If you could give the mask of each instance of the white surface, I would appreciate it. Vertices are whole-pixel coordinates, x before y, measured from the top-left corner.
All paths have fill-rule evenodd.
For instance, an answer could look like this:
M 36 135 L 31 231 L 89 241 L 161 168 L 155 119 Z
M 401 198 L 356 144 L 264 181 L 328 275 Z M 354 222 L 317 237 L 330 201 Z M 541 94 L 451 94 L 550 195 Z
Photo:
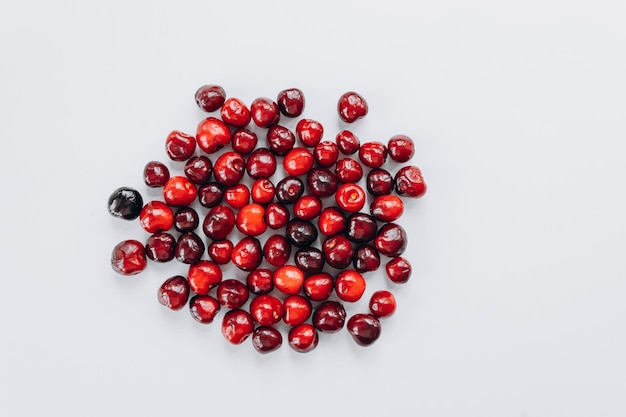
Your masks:
M 2 140 L 2 216 L 4 223 L 0 351 L 0 414 L 13 416 L 50 415 L 78 416 L 227 414 L 370 415 L 568 417 L 626 416 L 626 264 L 626 207 L 624 150 L 626 105 L 626 6 L 620 1 L 330 2 L 21 2 L 4 0 L 0 6 L 0 136 Z M 361 92 L 370 104 L 370 115 L 353 127 L 362 140 L 385 140 L 396 132 L 411 135 L 418 145 L 414 163 L 421 167 L 429 186 L 427 197 L 409 204 L 409 214 L 400 221 L 410 232 L 408 256 L 415 266 L 412 281 L 395 290 L 399 304 L 397 315 L 385 321 L 382 339 L 366 350 L 355 346 L 346 333 L 322 337 L 317 350 L 304 356 L 287 347 L 263 357 L 248 344 L 235 348 L 224 342 L 217 324 L 203 328 L 184 311 L 173 314 L 156 303 L 156 289 L 164 279 L 185 269 L 177 262 L 128 279 L 111 272 L 108 254 L 115 243 L 127 237 L 146 239 L 138 224 L 114 220 L 105 211 L 108 194 L 121 184 L 143 188 L 141 173 L 146 161 L 165 158 L 162 141 L 173 128 L 193 132 L 201 116 L 192 98 L 197 86 L 215 82 L 247 102 L 296 85 L 307 97 L 306 116 L 323 121 L 331 138 L 340 126 L 334 110 L 338 96 L 349 89 Z M 366 293 L 385 286 L 382 275 L 376 275 Z M 350 311 L 366 308 L 364 301 Z

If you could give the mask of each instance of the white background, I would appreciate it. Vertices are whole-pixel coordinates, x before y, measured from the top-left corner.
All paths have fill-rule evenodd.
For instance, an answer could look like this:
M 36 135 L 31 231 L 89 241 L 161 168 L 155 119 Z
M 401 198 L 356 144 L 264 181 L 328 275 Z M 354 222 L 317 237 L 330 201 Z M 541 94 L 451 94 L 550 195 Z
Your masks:
M 0 7 L 0 139 L 3 235 L 0 310 L 0 414 L 8 416 L 61 415 L 65 416 L 286 415 L 555 416 L 626 416 L 626 170 L 624 141 L 626 137 L 626 5 L 621 1 L 378 1 L 311 2 L 23 1 L 3 0 Z M 184 310 L 173 314 L 156 302 L 156 289 L 166 277 L 186 270 L 177 262 L 129 278 L 116 275 L 109 266 L 110 249 L 123 238 L 147 238 L 137 222 L 123 222 L 107 215 L 106 201 L 112 190 L 124 184 L 144 190 L 141 170 L 149 159 L 165 160 L 164 139 L 173 128 L 193 132 L 203 116 L 192 99 L 197 87 L 215 82 L 246 102 L 295 86 L 306 92 L 306 116 L 321 120 L 330 139 L 341 126 L 335 112 L 336 99 L 345 91 L 358 90 L 370 103 L 370 114 L 353 127 L 362 140 L 386 140 L 395 133 L 409 134 L 416 142 L 415 164 L 421 166 L 430 189 L 424 198 L 410 202 L 401 221 L 409 233 L 408 257 L 415 269 L 407 285 L 391 287 L 380 273 L 368 278 L 367 298 L 376 288 L 393 288 L 399 303 L 396 315 L 384 321 L 382 338 L 368 349 L 356 346 L 346 332 L 322 336 L 317 350 L 302 356 L 285 345 L 272 355 L 258 355 L 249 343 L 233 348 L 220 335 L 219 324 L 200 326 Z M 351 313 L 367 309 L 366 300 L 348 308 Z

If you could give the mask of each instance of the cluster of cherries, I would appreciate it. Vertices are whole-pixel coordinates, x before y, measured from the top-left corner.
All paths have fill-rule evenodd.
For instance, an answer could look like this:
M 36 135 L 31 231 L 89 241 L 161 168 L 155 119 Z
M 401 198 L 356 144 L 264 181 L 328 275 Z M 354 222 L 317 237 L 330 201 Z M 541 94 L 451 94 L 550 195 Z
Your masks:
M 116 189 L 109 198 L 108 209 L 113 216 L 129 220 L 139 218 L 141 225 L 150 235 L 144 243 L 136 240 L 124 240 L 114 247 L 111 258 L 112 269 L 123 275 L 135 275 L 147 267 L 147 259 L 165 263 L 175 258 L 189 267 L 186 276 L 178 275 L 167 279 L 158 290 L 158 301 L 173 310 L 180 310 L 188 304 L 192 317 L 201 323 L 211 323 L 223 306 L 229 310 L 222 318 L 222 333 L 230 343 L 239 344 L 251 336 L 254 348 L 263 354 L 281 347 L 283 337 L 276 326 L 281 320 L 289 326 L 288 342 L 297 352 L 308 352 L 318 344 L 318 332 L 333 333 L 346 327 L 357 343 L 366 346 L 378 339 L 381 329 L 380 319 L 395 313 L 396 301 L 391 292 L 385 290 L 373 292 L 369 304 L 370 312 L 354 314 L 346 321 L 346 312 L 342 302 L 354 303 L 363 297 L 367 283 L 362 274 L 379 269 L 382 255 L 389 258 L 385 266 L 386 275 L 394 283 L 405 283 L 411 275 L 411 263 L 401 256 L 407 245 L 406 231 L 395 221 L 404 213 L 403 202 L 399 196 L 420 198 L 427 190 L 418 166 L 403 166 L 393 175 L 383 167 L 388 156 L 396 162 L 405 163 L 414 155 L 414 143 L 408 136 L 395 135 L 385 144 L 376 141 L 363 143 L 349 130 L 338 132 L 335 141 L 322 140 L 324 131 L 321 122 L 305 118 L 298 121 L 294 132 L 279 124 L 281 116 L 295 118 L 302 114 L 305 102 L 302 91 L 295 88 L 280 91 L 276 101 L 258 97 L 249 107 L 238 98 L 227 98 L 223 87 L 207 84 L 194 94 L 198 107 L 209 113 L 220 111 L 219 117 L 208 117 L 200 122 L 195 136 L 179 131 L 170 132 L 164 144 L 170 160 L 183 162 L 183 175 L 172 176 L 164 163 L 152 160 L 143 168 L 146 186 L 163 189 L 163 200 L 145 202 L 137 190 L 127 187 Z M 338 100 L 338 114 L 344 122 L 351 123 L 368 114 L 368 104 L 358 93 L 348 91 Z M 223 279 L 221 266 L 230 262 L 247 273 L 246 280 Z M 258 136 L 249 125 L 251 121 L 266 133 L 266 146 L 257 148 Z M 275 183 L 271 180 L 281 159 L 286 176 Z M 207 209 L 202 219 L 192 204 L 198 204 Z M 231 239 L 235 228 L 244 236 L 235 243 Z M 370 195 L 369 213 L 361 212 L 366 203 L 366 192 Z M 357 183 L 364 177 L 364 168 L 369 170 L 365 176 L 366 191 Z M 268 228 L 276 232 L 261 241 Z M 195 232 L 200 227 L 209 244 Z M 250 180 L 250 187 L 243 182 L 246 173 Z M 322 234 L 320 248 L 313 245 Z M 254 296 L 245 310 L 251 292 Z M 208 157 L 219 152 L 214 161 Z M 210 259 L 202 259 L 205 251 Z

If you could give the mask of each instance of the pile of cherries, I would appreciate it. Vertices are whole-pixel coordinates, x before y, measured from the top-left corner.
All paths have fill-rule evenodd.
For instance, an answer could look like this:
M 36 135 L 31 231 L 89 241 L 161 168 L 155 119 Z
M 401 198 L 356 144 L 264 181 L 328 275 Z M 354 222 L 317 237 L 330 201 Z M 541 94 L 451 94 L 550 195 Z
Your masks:
M 386 257 L 385 274 L 394 284 L 406 283 L 411 274 L 411 264 L 402 255 L 407 245 L 406 231 L 396 221 L 404 212 L 403 197 L 421 197 L 427 190 L 419 167 L 403 166 L 393 175 L 383 167 L 388 157 L 397 162 L 406 163 L 414 155 L 414 142 L 404 134 L 391 137 L 386 144 L 374 141 L 361 144 L 359 138 L 348 129 L 337 133 L 335 141 L 323 140 L 324 129 L 320 122 L 304 117 L 297 122 L 295 132 L 279 124 L 281 117 L 296 118 L 303 113 L 305 102 L 302 91 L 295 88 L 280 91 L 276 100 L 257 98 L 249 107 L 239 99 L 226 96 L 224 89 L 216 84 L 199 88 L 194 97 L 201 110 L 220 113 L 200 121 L 195 136 L 179 131 L 170 132 L 165 141 L 166 153 L 171 160 L 179 162 L 183 175 L 171 175 L 167 165 L 158 161 L 148 162 L 144 169 L 144 180 L 147 187 L 162 188 L 164 199 L 145 202 L 137 190 L 127 187 L 116 189 L 109 198 L 108 209 L 111 215 L 128 220 L 139 218 L 141 226 L 151 235 L 143 242 L 125 239 L 114 247 L 111 257 L 112 269 L 123 275 L 134 275 L 145 269 L 148 261 L 167 262 L 176 259 L 189 267 L 186 276 L 178 275 L 167 279 L 158 290 L 158 301 L 174 311 L 188 306 L 192 317 L 200 323 L 211 323 L 222 307 L 229 309 L 222 317 L 222 333 L 230 343 L 239 344 L 251 336 L 254 348 L 261 353 L 273 352 L 282 345 L 282 334 L 276 327 L 282 321 L 289 326 L 288 343 L 297 352 L 308 352 L 318 345 L 318 332 L 335 333 L 345 326 L 359 345 L 366 346 L 377 340 L 381 331 L 380 319 L 393 315 L 397 302 L 390 291 L 374 291 L 369 302 L 370 312 L 354 314 L 346 321 L 346 311 L 342 303 L 353 303 L 361 299 L 367 287 L 363 274 L 380 268 L 381 256 Z M 368 113 L 367 103 L 358 93 L 348 91 L 338 101 L 339 118 L 351 124 Z M 245 280 L 223 279 L 222 266 L 231 263 L 248 274 Z M 286 175 L 272 180 L 281 161 Z M 265 146 L 259 146 L 257 131 L 265 134 Z M 368 199 L 369 210 L 362 212 Z

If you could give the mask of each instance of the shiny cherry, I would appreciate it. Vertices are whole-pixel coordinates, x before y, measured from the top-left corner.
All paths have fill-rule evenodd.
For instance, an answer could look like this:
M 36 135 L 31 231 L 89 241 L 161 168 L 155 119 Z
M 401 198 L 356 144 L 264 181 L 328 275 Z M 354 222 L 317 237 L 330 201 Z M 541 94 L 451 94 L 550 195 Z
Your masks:
M 283 316 L 283 304 L 279 299 L 271 295 L 265 294 L 256 296 L 250 303 L 250 312 L 254 320 L 262 326 L 271 326 L 282 320 Z
M 309 149 L 302 147 L 295 147 L 286 154 L 283 160 L 283 168 L 288 175 L 299 176 L 308 172 L 313 166 L 314 160 L 313 155 Z
M 246 286 L 241 282 L 235 279 L 227 279 L 218 284 L 216 292 L 216 296 L 219 303 L 225 307 L 231 309 L 236 309 L 244 305 L 247 301 L 249 297 L 249 292 Z
M 389 155 L 394 161 L 403 163 L 408 161 L 413 157 L 415 150 L 414 143 L 412 139 L 405 135 L 396 135 L 389 139 L 387 147 L 388 149 Z
M 302 144 L 308 147 L 314 147 L 320 142 L 323 135 L 324 131 L 322 124 L 314 120 L 310 119 L 301 119 L 296 126 L 296 134 L 298 138 Z
M 111 265 L 114 271 L 122 275 L 134 275 L 139 273 L 146 268 L 147 264 L 144 245 L 139 241 L 130 239 L 132 240 L 125 240 L 117 244 L 113 249 L 111 255 Z
M 252 119 L 257 126 L 264 128 L 266 128 L 277 123 L 280 119 L 280 114 L 278 104 L 267 98 L 257 98 L 251 103 L 250 110 Z
M 187 206 L 195 200 L 197 195 L 197 188 L 187 177 L 181 176 L 173 176 L 168 180 L 163 189 L 163 194 L 165 202 L 171 206 Z
M 276 158 L 270 150 L 266 148 L 257 148 L 248 157 L 246 164 L 246 170 L 249 176 L 254 179 L 265 178 L 269 178 L 275 173 L 277 166 Z
M 226 145 L 230 143 L 231 139 L 231 132 L 227 125 L 220 119 L 213 117 L 208 117 L 199 123 L 196 133 L 196 137 L 198 146 L 201 150 L 209 154 L 215 153 Z
M 203 222 L 203 231 L 206 236 L 214 240 L 223 240 L 227 238 L 235 225 L 235 216 L 232 210 L 228 206 L 222 205 L 217 205 L 208 212 Z
M 316 273 L 304 279 L 303 286 L 304 291 L 308 298 L 314 301 L 322 301 L 327 299 L 331 295 L 334 288 L 334 281 L 332 276 L 325 272 Z
M 351 158 L 344 158 L 337 161 L 335 172 L 338 180 L 343 183 L 355 183 L 361 180 L 363 173 L 363 169 L 359 163 L 359 162 Z
M 112 216 L 126 220 L 133 220 L 140 216 L 143 206 L 143 199 L 139 191 L 129 187 L 120 187 L 111 194 L 108 200 L 108 211 Z
M 275 270 L 273 276 L 274 284 L 275 288 L 284 293 L 290 295 L 297 294 L 301 289 L 305 277 L 304 272 L 295 266 L 291 265 L 284 265 Z
M 290 326 L 295 326 L 305 322 L 311 314 L 312 308 L 310 301 L 306 298 L 300 295 L 291 295 L 286 297 L 283 303 L 284 312 L 283 321 Z
M 223 199 L 223 193 L 224 195 L 223 187 L 219 184 L 215 182 L 211 182 L 207 184 L 202 186 L 198 190 L 198 199 L 201 205 L 208 208 L 211 208 L 221 203 Z
M 267 130 L 266 139 L 268 148 L 276 155 L 285 155 L 294 147 L 295 141 L 295 135 L 286 127 L 279 125 L 273 125 Z
M 195 320 L 203 324 L 211 324 L 220 309 L 220 304 L 214 297 L 207 295 L 196 295 L 189 300 L 190 313 Z
M 374 271 L 378 269 L 380 265 L 380 257 L 378 251 L 372 246 L 367 244 L 363 244 L 356 248 L 354 255 L 353 261 L 353 265 L 355 270 L 360 273 Z
M 297 177 L 293 176 L 287 176 L 281 180 L 276 184 L 276 188 L 275 192 L 277 200 L 281 203 L 286 204 L 292 204 L 296 202 L 302 195 L 304 191 L 304 185 L 301 180 Z
M 379 168 L 385 163 L 387 156 L 388 152 L 386 147 L 383 143 L 379 142 L 369 142 L 362 145 L 359 149 L 359 158 L 363 164 L 371 168 Z
M 195 156 L 189 159 L 186 163 L 184 168 L 184 172 L 185 176 L 195 184 L 200 185 L 204 184 L 208 182 L 212 173 L 213 167 L 211 160 L 205 156 L 201 155 L 202 156 Z
M 222 280 L 222 272 L 219 266 L 213 262 L 205 260 L 201 260 L 189 266 L 187 278 L 190 289 L 200 295 L 206 295 L 210 289 L 218 285 Z
M 223 121 L 227 124 L 236 127 L 244 127 L 248 125 L 251 119 L 251 113 L 249 108 L 245 105 L 243 101 L 237 98 L 232 97 L 227 99 L 226 99 L 221 108 L 220 114 Z
M 307 175 L 307 183 L 310 194 L 322 198 L 331 196 L 336 193 L 338 186 L 338 180 L 335 174 L 327 168 L 312 168 Z
M 173 259 L 175 255 L 175 251 L 176 239 L 171 234 L 164 232 L 158 232 L 151 235 L 146 242 L 145 251 L 147 257 L 152 260 L 160 262 L 167 262 Z
M 154 233 L 160 231 L 165 231 L 170 230 L 174 222 L 174 215 L 172 209 L 164 203 L 160 201 L 151 201 L 144 206 L 141 211 L 139 217 L 141 226 L 149 233 Z
M 196 138 L 183 132 L 176 130 L 174 130 L 167 136 L 165 146 L 167 155 L 174 161 L 184 161 L 190 158 L 194 153 L 196 146 Z
M 309 246 L 318 238 L 318 232 L 315 226 L 308 221 L 293 219 L 287 224 L 285 234 L 288 240 L 291 244 L 301 248 Z
M 391 222 L 397 220 L 403 213 L 403 201 L 398 197 L 394 195 L 384 195 L 374 198 L 370 205 L 370 214 L 377 220 L 383 222 Z
M 215 162 L 213 174 L 216 182 L 226 187 L 233 186 L 239 183 L 243 177 L 245 171 L 246 163 L 242 155 L 233 151 L 231 152 L 226 152 L 217 158 Z
M 311 220 L 318 216 L 322 210 L 322 202 L 318 197 L 310 195 L 306 195 L 299 198 L 294 204 L 293 208 L 294 216 L 299 219 L 304 220 Z
M 360 146 L 360 141 L 358 137 L 352 132 L 348 130 L 344 130 L 339 132 L 336 136 L 336 141 L 338 148 L 342 153 L 346 155 L 350 155 L 355 153 L 359 150 Z
M 407 242 L 407 237 L 406 232 L 403 227 L 395 223 L 388 223 L 380 228 L 374 240 L 374 245 L 378 251 L 382 254 L 390 257 L 394 257 L 402 254 L 406 248 Z
M 389 317 L 395 312 L 396 308 L 396 299 L 390 291 L 385 290 L 381 290 L 373 293 L 370 299 L 369 303 L 369 307 L 372 314 L 379 318 Z
M 366 282 L 362 275 L 357 271 L 348 269 L 341 272 L 337 275 L 335 282 L 335 291 L 338 297 L 343 300 L 349 302 L 356 302 L 361 298 L 366 288 Z
M 387 170 L 380 168 L 370 170 L 367 175 L 366 182 L 366 187 L 369 193 L 374 196 L 388 195 L 393 191 L 394 185 L 394 181 L 393 177 Z
M 329 141 L 321 141 L 316 145 L 314 149 L 313 154 L 315 160 L 319 166 L 327 168 L 333 166 L 336 162 L 338 158 L 339 154 L 339 149 L 336 143 Z
M 287 208 L 283 205 L 279 203 L 270 203 L 266 209 L 265 216 L 265 220 L 268 226 L 272 229 L 278 229 L 283 227 L 287 224 L 290 219 L 290 214 Z
M 291 253 L 291 246 L 284 236 L 276 234 L 269 237 L 266 241 L 263 247 L 263 253 L 266 260 L 273 266 L 282 266 L 288 261 Z
M 335 195 L 335 200 L 338 206 L 343 210 L 349 212 L 357 212 L 362 209 L 365 203 L 365 193 L 359 185 L 352 183 L 341 184 Z
M 334 301 L 325 301 L 318 306 L 314 312 L 312 318 L 312 322 L 315 328 L 320 331 L 326 333 L 333 333 L 337 332 L 343 328 L 345 323 L 346 315 L 345 309 L 341 303 Z
M 364 117 L 368 112 L 368 107 L 367 103 L 363 97 L 357 93 L 351 91 L 345 93 L 339 98 L 337 108 L 340 118 L 347 123 L 352 123 L 360 118 Z
M 397 172 L 394 178 L 396 192 L 400 195 L 409 197 L 418 198 L 422 196 L 426 193 L 427 187 L 425 183 L 420 169 L 415 166 L 405 166 Z
M 275 194 L 275 186 L 269 179 L 265 178 L 258 178 L 252 185 L 250 192 L 252 199 L 252 201 L 258 204 L 265 205 L 271 203 L 274 198 Z
M 280 332 L 276 329 L 272 327 L 264 326 L 260 326 L 254 330 L 251 338 L 253 346 L 258 353 L 266 354 L 276 350 L 282 345 L 282 336 Z
M 296 266 L 300 268 L 305 274 L 315 274 L 320 272 L 324 266 L 324 256 L 321 250 L 316 248 L 310 247 L 308 248 L 300 249 L 295 253 L 294 259 Z
M 170 172 L 166 165 L 159 161 L 150 161 L 145 165 L 144 170 L 144 181 L 147 186 L 152 188 L 163 187 L 166 183 L 170 177 Z
M 252 271 L 247 275 L 246 280 L 246 285 L 249 291 L 255 294 L 266 294 L 272 291 L 274 287 L 273 280 L 273 274 L 271 270 L 263 268 L 259 268 Z
M 190 290 L 186 280 L 183 276 L 177 275 L 166 280 L 159 288 L 157 295 L 159 303 L 173 310 L 180 310 L 185 306 L 189 297 Z
M 211 259 L 216 263 L 221 265 L 229 263 L 231 259 L 232 253 L 234 247 L 233 243 L 229 240 L 225 239 L 226 240 L 211 241 L 207 248 L 207 252 Z
M 354 341 L 361 346 L 368 346 L 375 342 L 379 337 L 381 333 L 381 325 L 379 320 L 375 315 L 358 313 L 352 316 L 348 321 L 346 326 Z
M 411 275 L 412 271 L 412 267 L 408 260 L 400 256 L 396 256 L 387 263 L 385 268 L 388 278 L 393 282 L 399 284 L 406 283 L 409 279 Z
M 199 217 L 197 213 L 193 208 L 189 207 L 183 207 L 178 209 L 174 215 L 174 226 L 177 231 L 180 232 L 194 231 L 198 227 L 199 223 Z
M 237 345 L 242 343 L 254 332 L 254 324 L 252 316 L 246 311 L 239 309 L 235 309 L 226 313 L 223 318 L 221 327 L 222 333 L 226 340 L 231 343 Z
M 297 352 L 304 353 L 311 351 L 318 345 L 318 333 L 312 324 L 304 323 L 291 328 L 288 334 L 289 345 Z
M 322 245 L 322 252 L 327 263 L 331 266 L 338 269 L 344 269 L 352 263 L 353 257 L 353 249 L 349 240 L 344 235 L 335 235 L 326 239 Z
M 323 209 L 319 216 L 318 223 L 318 228 L 320 233 L 327 236 L 331 236 L 336 234 L 341 233 L 345 230 L 346 224 L 346 220 L 344 215 L 338 208 L 334 207 L 328 207 Z
M 226 94 L 224 89 L 220 86 L 216 85 L 204 85 L 197 90 L 195 94 L 195 100 L 197 104 L 200 109 L 206 112 L 213 112 L 219 109 L 223 104 L 226 98 Z
M 193 232 L 187 232 L 179 235 L 175 248 L 175 256 L 177 260 L 186 264 L 193 264 L 199 261 L 205 250 L 205 246 L 201 238 Z
M 295 117 L 299 116 L 302 112 L 304 108 L 305 102 L 304 96 L 302 91 L 296 88 L 289 88 L 291 89 L 286 89 L 279 92 L 277 98 L 277 102 L 280 112 L 284 115 L 288 117 Z
M 250 193 L 248 187 L 244 184 L 238 184 L 227 188 L 224 192 L 224 199 L 230 206 L 234 208 L 239 209 L 245 206 L 249 203 Z
M 247 129 L 243 128 L 238 128 L 232 135 L 232 143 L 231 143 L 233 150 L 243 155 L 247 155 L 255 149 L 258 142 L 258 138 L 257 134 Z
M 264 220 L 265 210 L 263 206 L 255 203 L 251 204 L 248 204 L 241 208 L 238 213 L 236 219 L 236 228 L 242 233 L 249 236 L 257 236 L 265 232 L 267 225 Z
M 251 271 L 257 268 L 260 264 L 263 258 L 263 254 L 260 242 L 256 238 L 250 237 L 245 237 L 237 243 L 233 249 L 231 257 L 231 261 L 240 269 L 246 271 Z
M 346 227 L 346 236 L 352 241 L 358 243 L 365 243 L 374 239 L 377 233 L 377 221 L 371 216 L 364 213 L 354 213 L 348 217 Z

